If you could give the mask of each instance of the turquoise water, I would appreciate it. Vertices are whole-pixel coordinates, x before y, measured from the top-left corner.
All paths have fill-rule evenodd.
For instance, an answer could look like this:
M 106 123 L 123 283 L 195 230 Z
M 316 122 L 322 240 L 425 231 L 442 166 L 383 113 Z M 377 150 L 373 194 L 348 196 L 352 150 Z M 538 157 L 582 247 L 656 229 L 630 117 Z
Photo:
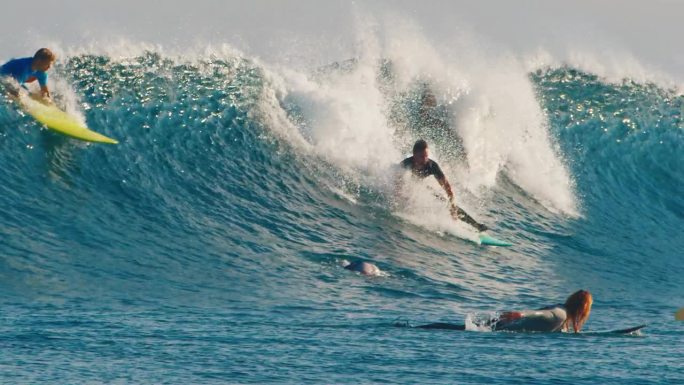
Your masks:
M 682 96 L 653 84 L 613 83 L 570 67 L 554 67 L 521 74 L 503 87 L 519 97 L 497 97 L 484 83 L 446 89 L 428 77 L 401 81 L 401 71 L 386 61 L 352 61 L 293 75 L 243 57 L 173 58 L 152 52 L 127 59 L 82 54 L 65 58 L 54 70 L 56 101 L 82 116 L 92 129 L 120 140 L 117 146 L 85 144 L 45 130 L 4 97 L 0 106 L 0 165 L 4 171 L 0 191 L 0 292 L 3 348 L 0 376 L 7 383 L 134 383 L 138 384 L 265 383 L 676 383 L 684 381 L 681 362 L 684 324 L 673 321 L 673 312 L 684 305 L 682 286 L 684 197 Z M 585 330 L 597 331 L 649 324 L 640 336 L 620 336 L 434 331 L 394 327 L 395 320 L 455 322 L 500 310 L 538 307 L 560 302 L 580 287 L 592 291 L 595 303 Z M 500 237 L 516 244 L 508 249 L 477 246 L 468 230 L 444 220 L 440 203 L 420 188 L 407 208 L 394 203 L 390 167 L 404 157 L 417 137 L 424 137 L 456 188 L 459 203 Z M 371 260 L 385 273 L 378 277 L 364 277 L 341 268 L 343 261 Z

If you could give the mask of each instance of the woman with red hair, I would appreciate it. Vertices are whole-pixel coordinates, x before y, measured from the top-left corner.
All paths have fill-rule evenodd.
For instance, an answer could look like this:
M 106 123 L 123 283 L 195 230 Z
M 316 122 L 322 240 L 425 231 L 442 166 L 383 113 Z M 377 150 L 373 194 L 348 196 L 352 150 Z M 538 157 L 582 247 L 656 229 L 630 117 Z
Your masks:
M 568 297 L 564 304 L 553 305 L 536 310 L 508 311 L 501 313 L 499 317 L 490 321 L 486 325 L 491 326 L 493 330 L 531 332 L 569 332 L 571 327 L 575 333 L 579 333 L 590 314 L 593 299 L 590 293 L 584 290 L 579 290 Z M 442 323 L 427 324 L 416 327 L 426 329 L 438 329 L 465 330 L 465 325 Z

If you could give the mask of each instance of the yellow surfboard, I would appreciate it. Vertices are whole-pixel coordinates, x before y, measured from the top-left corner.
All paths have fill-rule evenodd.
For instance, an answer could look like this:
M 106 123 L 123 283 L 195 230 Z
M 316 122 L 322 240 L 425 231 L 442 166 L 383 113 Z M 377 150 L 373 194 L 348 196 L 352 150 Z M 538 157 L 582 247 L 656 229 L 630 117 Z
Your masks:
M 679 321 L 684 321 L 684 308 L 680 308 L 675 314 L 675 319 Z
M 25 111 L 39 122 L 43 124 L 52 130 L 77 139 L 93 142 L 104 143 L 117 144 L 118 141 L 93 131 L 87 128 L 76 119 L 54 105 L 48 105 L 24 95 L 19 98 L 20 104 Z

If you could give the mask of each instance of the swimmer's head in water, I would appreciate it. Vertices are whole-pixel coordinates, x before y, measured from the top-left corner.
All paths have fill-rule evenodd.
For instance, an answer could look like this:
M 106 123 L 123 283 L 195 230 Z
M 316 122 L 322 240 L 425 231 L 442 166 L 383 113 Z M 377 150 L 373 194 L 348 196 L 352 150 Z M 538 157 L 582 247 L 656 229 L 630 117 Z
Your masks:
M 568 328 L 571 322 L 575 333 L 579 332 L 589 317 L 593 300 L 592 295 L 587 291 L 583 290 L 579 290 L 568 297 L 565 303 L 565 305 L 567 316 L 564 327 Z
M 380 274 L 380 269 L 376 266 L 374 264 L 363 261 L 357 261 L 350 263 L 343 268 L 358 272 L 364 275 L 375 276 Z

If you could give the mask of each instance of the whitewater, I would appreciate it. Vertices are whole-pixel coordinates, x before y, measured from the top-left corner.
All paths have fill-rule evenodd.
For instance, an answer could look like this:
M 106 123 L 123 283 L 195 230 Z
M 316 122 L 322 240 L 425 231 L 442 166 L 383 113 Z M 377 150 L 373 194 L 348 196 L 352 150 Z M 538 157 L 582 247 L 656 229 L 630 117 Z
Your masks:
M 94 45 L 56 46 L 61 58 L 49 75 L 55 103 L 86 122 L 91 129 L 120 140 L 117 146 L 82 143 L 44 129 L 5 95 L 0 96 L 0 208 L 0 292 L 3 351 L 0 374 L 3 383 L 172 384 L 257 383 L 503 383 L 647 384 L 684 382 L 684 325 L 672 316 L 684 303 L 682 222 L 684 218 L 684 99 L 674 77 L 633 63 L 617 71 L 588 52 L 560 58 L 544 50 L 525 55 L 485 48 L 477 39 L 457 38 L 445 45 L 425 34 L 418 22 L 403 17 L 385 25 L 365 15 L 358 20 L 354 53 L 345 59 L 313 65 L 266 59 L 229 45 L 200 44 L 186 50 L 128 41 L 106 48 Z M 419 330 L 394 325 L 465 321 L 506 309 L 536 308 L 561 302 L 578 288 L 591 291 L 595 302 L 585 330 L 598 331 L 648 324 L 640 335 L 620 336 L 490 332 L 473 327 L 467 332 Z M 454 221 L 430 189 L 440 189 L 435 180 L 407 186 L 400 205 L 394 192 L 397 164 L 408 155 L 415 140 L 423 138 L 454 187 L 458 204 L 490 229 L 490 233 L 514 243 L 509 249 L 479 246 L 474 230 Z M 370 278 L 342 268 L 347 262 L 360 260 L 375 263 L 383 273 Z

